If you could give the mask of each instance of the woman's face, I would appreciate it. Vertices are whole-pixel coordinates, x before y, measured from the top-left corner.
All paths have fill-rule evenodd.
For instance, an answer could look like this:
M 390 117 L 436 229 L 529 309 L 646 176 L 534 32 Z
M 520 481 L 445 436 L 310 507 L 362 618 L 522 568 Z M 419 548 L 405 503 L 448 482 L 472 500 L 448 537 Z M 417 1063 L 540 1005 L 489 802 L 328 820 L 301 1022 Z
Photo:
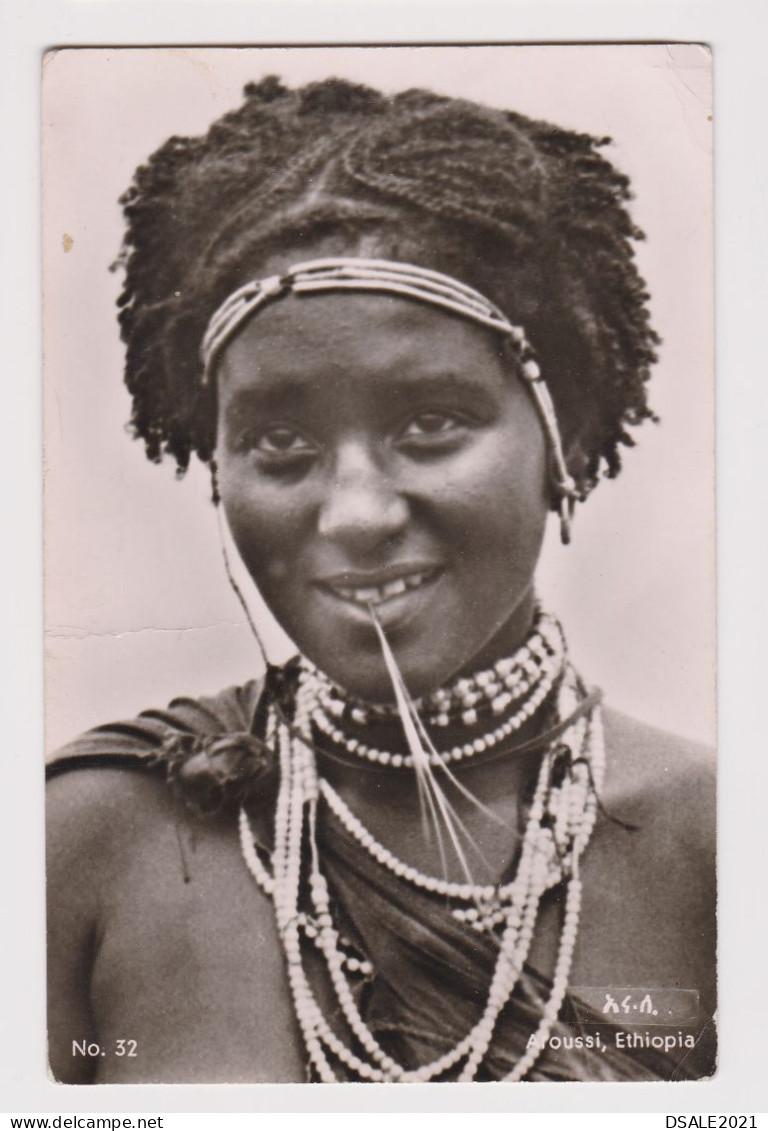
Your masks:
M 416 696 L 514 649 L 529 628 L 533 601 L 532 583 L 548 511 L 546 447 L 537 414 L 527 390 L 502 359 L 497 336 L 477 324 L 414 301 L 393 296 L 346 293 L 283 298 L 254 317 L 225 349 L 218 371 L 219 409 L 217 452 L 223 505 L 238 550 L 270 609 L 303 653 L 350 693 L 373 702 L 391 699 L 390 685 L 367 604 L 374 605 L 410 690 Z

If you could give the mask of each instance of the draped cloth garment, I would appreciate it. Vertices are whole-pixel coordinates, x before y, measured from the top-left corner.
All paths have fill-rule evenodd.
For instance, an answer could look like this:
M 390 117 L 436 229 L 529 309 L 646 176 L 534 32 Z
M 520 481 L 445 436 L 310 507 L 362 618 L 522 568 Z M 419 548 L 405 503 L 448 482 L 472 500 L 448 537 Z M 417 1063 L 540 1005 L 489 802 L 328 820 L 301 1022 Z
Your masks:
M 409 1070 L 436 1059 L 456 1045 L 471 1029 L 482 1014 L 498 950 L 496 938 L 457 922 L 445 899 L 407 885 L 374 861 L 323 806 L 318 832 L 321 857 L 341 925 L 372 963 L 376 975 L 360 990 L 360 1006 L 367 1024 L 383 1047 Z M 124 767 L 167 776 L 166 753 L 175 738 L 185 742 L 259 733 L 263 724 L 264 704 L 263 685 L 254 681 L 239 688 L 230 688 L 214 698 L 175 699 L 165 711 L 147 711 L 133 720 L 92 729 L 57 752 L 48 766 L 49 776 L 84 767 Z M 616 1047 L 617 1026 L 569 996 L 559 1018 L 527 1080 L 554 1081 L 639 1081 L 700 1079 L 714 1072 L 715 1036 L 711 1020 L 685 1032 L 694 1034 L 694 1048 Z M 499 1018 L 491 1046 L 476 1078 L 497 1081 L 512 1071 L 537 1029 L 552 986 L 542 974 L 526 967 L 514 994 Z M 259 840 L 270 841 L 275 790 L 253 790 L 246 803 Z M 555 888 L 546 898 L 561 901 L 564 891 Z

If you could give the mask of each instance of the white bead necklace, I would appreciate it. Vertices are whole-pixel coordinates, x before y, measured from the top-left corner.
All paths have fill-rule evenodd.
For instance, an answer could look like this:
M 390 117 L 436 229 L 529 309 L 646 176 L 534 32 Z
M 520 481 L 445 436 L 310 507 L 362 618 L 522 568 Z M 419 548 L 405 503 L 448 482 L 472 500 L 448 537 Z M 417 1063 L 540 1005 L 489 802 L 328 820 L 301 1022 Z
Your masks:
M 308 671 L 301 671 L 292 729 L 273 716 L 268 727 L 279 748 L 281 778 L 277 802 L 271 874 L 256 853 L 245 813 L 241 815 L 241 840 L 245 860 L 258 885 L 273 900 L 295 1011 L 311 1064 L 321 1082 L 337 1081 L 334 1060 L 363 1081 L 430 1081 L 460 1066 L 459 1081 L 473 1080 L 488 1051 L 499 1016 L 515 990 L 528 956 L 543 895 L 556 881 L 566 882 L 565 912 L 551 992 L 533 1041 L 506 1080 L 521 1080 L 533 1065 L 558 1017 L 565 994 L 577 934 L 581 896 L 579 861 L 591 835 L 605 765 L 599 706 L 567 728 L 556 745 L 544 755 L 522 841 L 515 880 L 501 887 L 457 885 L 410 870 L 369 834 L 327 783 L 317 776 L 311 730 L 317 707 L 317 684 Z M 445 1054 L 414 1070 L 398 1064 L 379 1044 L 361 1016 L 347 974 L 355 972 L 331 915 L 328 887 L 321 868 L 316 836 L 317 806 L 321 795 L 354 838 L 382 865 L 418 887 L 465 902 L 482 899 L 496 903 L 488 918 L 503 928 L 484 1012 L 465 1038 Z M 333 1030 L 318 1005 L 304 969 L 301 938 L 311 921 L 314 944 L 320 949 L 344 1021 L 366 1055 L 358 1057 Z M 569 667 L 558 691 L 558 717 L 569 718 L 580 700 L 578 679 Z M 308 880 L 312 917 L 301 910 L 302 844 L 309 849 Z M 567 771 L 553 780 L 553 769 L 564 747 L 569 751 Z
M 429 753 L 429 760 L 432 767 L 459 762 L 495 748 L 523 726 L 543 704 L 563 675 L 567 662 L 567 654 L 561 628 L 555 619 L 540 613 L 537 634 L 545 643 L 537 650 L 541 652 L 534 676 L 530 675 L 532 651 L 526 646 L 524 664 L 531 682 L 520 684 L 521 690 L 514 700 L 511 692 L 505 691 L 501 697 L 491 697 L 491 711 L 496 714 L 499 703 L 504 708 L 516 701 L 520 704 L 508 717 L 488 731 L 447 749 Z M 348 754 L 382 766 L 397 768 L 413 768 L 412 755 L 376 748 L 345 732 L 332 717 L 341 715 L 338 708 L 330 704 L 339 703 L 338 692 L 326 677 L 313 666 L 302 661 L 302 672 L 312 691 L 311 721 L 324 736 Z M 493 672 L 510 667 L 505 678 L 511 678 L 517 660 L 513 657 L 499 662 Z M 467 726 L 478 720 L 475 705 L 463 712 L 463 719 Z M 480 673 L 474 680 L 460 682 L 479 686 L 490 673 Z M 490 683 L 491 694 L 495 685 Z
M 453 683 L 415 701 L 414 705 L 423 721 L 440 728 L 456 722 L 471 727 L 477 724 L 479 716 L 485 711 L 494 716 L 501 716 L 516 702 L 533 692 L 544 677 L 562 669 L 565 651 L 565 645 L 561 627 L 556 619 L 537 608 L 532 629 L 526 641 L 512 656 L 503 658 L 492 667 L 469 677 L 461 677 Z M 352 698 L 305 658 L 301 664 L 317 681 L 318 702 L 330 720 L 345 720 L 364 727 L 371 721 L 399 720 L 396 705 L 371 705 Z

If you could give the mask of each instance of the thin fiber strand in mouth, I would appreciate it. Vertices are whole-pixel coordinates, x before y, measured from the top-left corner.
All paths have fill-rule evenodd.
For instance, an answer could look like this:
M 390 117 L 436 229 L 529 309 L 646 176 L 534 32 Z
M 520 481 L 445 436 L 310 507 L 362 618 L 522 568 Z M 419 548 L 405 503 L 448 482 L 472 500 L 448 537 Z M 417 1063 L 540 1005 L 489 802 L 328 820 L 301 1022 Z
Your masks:
M 461 840 L 462 835 L 470 849 L 490 868 L 479 847 L 455 809 L 450 803 L 435 776 L 430 761 L 430 754 L 439 756 L 426 732 L 408 691 L 373 605 L 369 603 L 368 608 L 380 645 L 395 696 L 396 702 L 413 763 L 417 784 L 422 823 L 426 837 L 429 838 L 430 824 L 435 833 L 445 878 L 447 878 L 447 864 L 441 826 L 444 825 L 463 875 L 468 884 L 475 884 Z M 441 760 L 441 767 L 463 795 L 490 818 L 498 822 L 498 817 L 489 810 L 462 785 Z

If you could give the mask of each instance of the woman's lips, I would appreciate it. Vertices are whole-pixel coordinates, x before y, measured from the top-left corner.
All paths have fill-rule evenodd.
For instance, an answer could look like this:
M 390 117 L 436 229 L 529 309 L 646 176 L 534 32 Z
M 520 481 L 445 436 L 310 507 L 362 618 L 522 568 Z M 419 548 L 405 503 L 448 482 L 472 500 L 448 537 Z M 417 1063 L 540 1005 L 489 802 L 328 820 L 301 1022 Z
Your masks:
M 369 605 L 381 608 L 403 596 L 421 589 L 436 579 L 441 571 L 437 566 L 423 566 L 418 568 L 396 569 L 390 568 L 371 575 L 364 575 L 348 573 L 338 575 L 332 578 L 325 578 L 317 582 L 320 587 L 342 601 L 354 605 L 367 611 Z

